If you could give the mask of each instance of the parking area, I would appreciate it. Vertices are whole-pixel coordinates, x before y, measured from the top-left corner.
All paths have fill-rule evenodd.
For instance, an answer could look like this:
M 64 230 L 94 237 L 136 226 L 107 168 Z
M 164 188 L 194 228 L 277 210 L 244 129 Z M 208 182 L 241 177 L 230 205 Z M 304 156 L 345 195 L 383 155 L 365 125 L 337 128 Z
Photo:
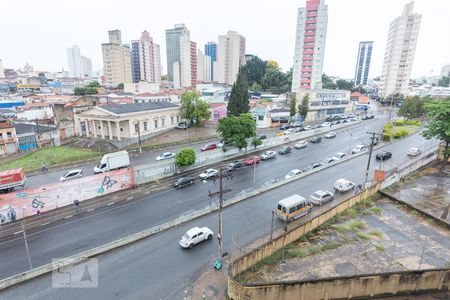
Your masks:
M 239 280 L 243 282 L 266 282 L 300 280 L 309 280 L 318 278 L 397 271 L 450 267 L 450 230 L 437 224 L 432 220 L 415 211 L 410 210 L 386 198 L 371 200 L 353 207 L 337 217 L 329 224 L 313 233 L 308 234 L 256 265 L 250 270 L 240 275 Z

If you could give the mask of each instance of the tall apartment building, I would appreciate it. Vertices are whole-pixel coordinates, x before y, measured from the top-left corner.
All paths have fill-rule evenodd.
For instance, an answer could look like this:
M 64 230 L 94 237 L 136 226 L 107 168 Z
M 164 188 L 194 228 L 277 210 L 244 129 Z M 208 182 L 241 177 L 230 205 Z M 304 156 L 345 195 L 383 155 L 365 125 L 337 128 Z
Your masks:
M 328 12 L 328 7 L 323 0 L 306 0 L 306 6 L 298 9 L 296 36 L 294 61 L 293 70 L 292 87 L 291 91 L 296 92 L 300 89 L 317 89 L 321 88 L 321 82 L 323 66 L 325 47 L 327 28 Z
M 90 59 L 86 57 L 81 55 L 80 49 L 76 44 L 71 47 L 66 49 L 69 71 L 70 76 L 78 78 L 87 77 L 89 78 L 92 77 L 92 64 Z
M 108 86 L 115 87 L 122 83 L 132 83 L 131 53 L 129 45 L 122 45 L 121 34 L 120 30 L 112 30 L 108 32 L 109 36 L 109 43 L 102 43 L 103 64 L 104 68 L 105 84 Z
M 450 76 L 450 64 L 448 64 L 446 65 L 441 68 L 441 72 L 440 76 L 442 77 L 446 77 Z M 0 79 L 1 77 L 1 59 L 0 61 Z
M 147 31 L 144 31 L 141 36 L 140 40 L 132 41 L 131 46 L 132 72 L 133 83 L 138 83 L 139 81 L 143 81 L 151 83 L 160 83 L 161 81 L 160 60 L 159 45 L 153 42 L 153 39 Z
M 0 78 L 5 78 L 5 75 L 2 63 L 2 61 L 0 58 Z
M 190 50 L 191 70 L 191 84 L 194 88 L 196 86 L 197 80 L 197 46 L 196 42 L 190 41 Z
M 204 83 L 208 83 L 212 81 L 212 77 L 211 79 L 212 74 L 211 70 L 212 64 L 212 59 L 209 55 L 204 55 L 202 51 L 198 48 L 197 57 L 197 82 L 199 83 L 203 82 Z
M 205 46 L 205 55 L 210 57 L 211 62 L 210 71 L 211 72 L 210 76 L 210 80 L 213 81 L 217 81 L 217 78 L 214 78 L 214 67 L 215 63 L 217 60 L 217 50 L 218 46 L 217 43 L 211 41 L 206 43 Z
M 178 61 L 173 62 L 172 70 L 174 87 L 177 88 L 188 87 L 192 86 L 191 75 L 192 77 L 191 69 L 192 65 L 191 60 L 191 44 L 189 32 L 180 35 L 178 40 L 178 44 L 179 56 Z
M 189 80 L 189 87 L 190 85 L 190 77 L 188 81 L 185 75 L 191 72 L 190 68 L 190 33 L 185 24 L 175 24 L 174 29 L 166 29 L 166 47 L 167 65 L 167 69 L 168 77 L 169 81 L 177 81 L 181 83 L 181 77 L 184 77 L 184 81 L 186 84 Z M 187 51 L 189 58 L 183 56 L 183 63 L 181 63 L 182 55 L 186 54 L 186 50 Z M 177 72 L 173 72 L 176 67 Z M 179 77 L 175 78 L 175 75 Z M 184 68 L 181 67 L 184 65 Z
M 380 88 L 380 96 L 384 98 L 392 94 L 397 93 L 406 94 L 408 89 L 414 58 L 421 21 L 421 15 L 413 12 L 414 1 L 411 1 L 404 6 L 402 15 L 393 20 L 390 24 L 384 59 Z
M 365 41 L 359 43 L 358 55 L 357 60 L 354 80 L 355 86 L 362 85 L 366 85 L 368 81 L 368 77 L 370 66 L 373 45 L 373 41 Z
M 217 81 L 220 83 L 231 85 L 234 83 L 241 65 L 245 64 L 245 51 L 246 41 L 244 37 L 240 35 L 235 31 L 228 31 L 226 35 L 219 35 L 218 39 L 219 41 L 218 45 L 217 58 L 217 69 L 218 67 L 217 76 L 218 76 Z

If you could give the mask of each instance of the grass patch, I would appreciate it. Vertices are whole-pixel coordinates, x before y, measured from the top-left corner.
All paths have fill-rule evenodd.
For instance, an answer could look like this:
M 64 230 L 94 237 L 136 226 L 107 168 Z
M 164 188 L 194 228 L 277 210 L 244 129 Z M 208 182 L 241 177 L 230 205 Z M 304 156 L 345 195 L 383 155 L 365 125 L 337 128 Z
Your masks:
M 99 158 L 102 154 L 101 152 L 69 147 L 58 146 L 56 147 L 50 147 L 38 150 L 22 157 L 0 164 L 0 170 L 7 170 L 20 168 L 24 168 L 25 171 L 29 171 L 40 170 L 42 167 L 42 163 L 45 162 L 47 168 L 69 163 L 85 161 L 90 159 Z
M 376 250 L 380 251 L 381 252 L 385 251 L 385 247 L 381 245 L 375 245 Z
M 385 238 L 384 237 L 384 235 L 382 231 L 378 230 L 373 230 L 369 232 L 369 235 L 375 236 L 381 239 Z
M 364 233 L 359 231 L 357 231 L 356 234 L 358 237 L 364 240 L 370 240 L 370 237 Z
M 363 221 L 359 219 L 355 220 L 353 220 L 350 222 L 348 224 L 351 229 L 351 230 L 356 231 L 358 229 L 363 229 L 367 228 L 367 224 Z
M 346 224 L 335 224 L 337 225 L 333 225 L 333 228 L 338 231 L 338 232 L 343 233 L 347 232 L 351 230 L 349 226 Z
M 370 209 L 372 213 L 376 214 L 380 214 L 382 210 L 380 207 L 376 206 L 375 206 Z
M 343 216 L 351 218 L 355 218 L 357 215 L 357 211 L 353 208 L 349 208 L 345 210 L 342 214 Z
M 322 251 L 320 247 L 315 245 L 310 245 L 310 246 L 293 249 L 289 250 L 289 256 L 291 257 L 302 258 L 311 255 L 317 254 L 321 252 Z
M 326 243 L 320 246 L 321 250 L 323 251 L 332 250 L 337 248 L 341 246 L 341 244 L 336 242 L 330 242 Z

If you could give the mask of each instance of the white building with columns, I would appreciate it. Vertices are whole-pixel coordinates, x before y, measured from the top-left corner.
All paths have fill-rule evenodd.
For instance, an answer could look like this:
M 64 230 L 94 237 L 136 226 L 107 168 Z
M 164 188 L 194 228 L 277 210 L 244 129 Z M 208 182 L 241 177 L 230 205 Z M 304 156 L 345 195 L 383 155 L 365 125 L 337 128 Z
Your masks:
M 75 115 L 75 129 L 77 135 L 102 139 L 116 140 L 117 141 L 149 135 L 165 130 L 176 127 L 181 118 L 180 106 L 169 102 L 150 102 L 146 103 L 140 103 L 116 105 L 110 105 L 96 106 L 90 109 Z

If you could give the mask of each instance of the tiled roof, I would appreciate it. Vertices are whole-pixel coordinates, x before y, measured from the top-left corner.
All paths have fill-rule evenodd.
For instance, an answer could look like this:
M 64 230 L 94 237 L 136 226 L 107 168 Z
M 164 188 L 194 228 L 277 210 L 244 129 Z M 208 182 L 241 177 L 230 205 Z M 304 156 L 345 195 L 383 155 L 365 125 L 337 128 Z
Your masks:
M 56 130 L 56 127 L 53 127 L 33 124 L 27 123 L 14 123 L 13 126 L 15 127 L 17 135 L 18 134 L 20 134 L 33 132 L 37 133 L 38 131 L 41 133 L 47 132 L 49 131 Z M 38 129 L 39 126 L 39 131 Z
M 101 108 L 110 112 L 118 115 L 131 113 L 143 111 L 151 111 L 160 109 L 175 108 L 179 108 L 180 106 L 174 104 L 169 102 L 149 102 L 145 103 L 122 104 L 114 105 L 110 105 L 112 104 L 101 106 Z

